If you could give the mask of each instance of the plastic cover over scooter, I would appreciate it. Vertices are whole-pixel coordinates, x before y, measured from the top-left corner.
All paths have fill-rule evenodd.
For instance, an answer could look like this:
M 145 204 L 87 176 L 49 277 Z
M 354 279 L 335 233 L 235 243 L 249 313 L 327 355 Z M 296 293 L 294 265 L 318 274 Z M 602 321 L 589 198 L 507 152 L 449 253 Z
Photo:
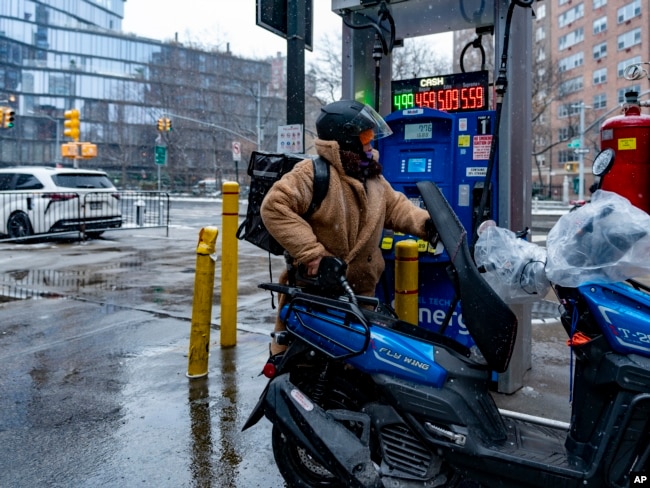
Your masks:
M 547 254 L 546 275 L 551 282 L 568 287 L 576 287 L 588 282 L 617 282 L 650 274 L 650 215 L 634 206 L 625 198 L 613 192 L 598 189 L 592 196 L 591 202 L 562 216 L 550 231 L 547 238 Z
M 483 277 L 504 301 L 509 304 L 534 302 L 543 299 L 550 289 L 550 283 L 546 276 L 544 268 L 547 260 L 546 249 L 519 237 L 513 232 L 508 229 L 498 227 L 494 221 L 486 221 L 478 229 L 479 237 L 475 245 L 474 256 L 477 266 L 484 272 Z

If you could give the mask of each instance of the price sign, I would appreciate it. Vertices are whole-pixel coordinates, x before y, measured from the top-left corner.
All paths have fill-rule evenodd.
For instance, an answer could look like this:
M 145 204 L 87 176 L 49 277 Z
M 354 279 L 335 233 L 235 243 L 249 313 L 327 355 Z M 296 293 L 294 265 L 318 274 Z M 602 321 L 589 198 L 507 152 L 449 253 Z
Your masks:
M 488 110 L 488 71 L 481 71 L 472 73 L 461 73 L 405 80 L 392 81 L 392 105 L 393 111 L 403 110 L 418 107 L 430 108 L 452 113 Z

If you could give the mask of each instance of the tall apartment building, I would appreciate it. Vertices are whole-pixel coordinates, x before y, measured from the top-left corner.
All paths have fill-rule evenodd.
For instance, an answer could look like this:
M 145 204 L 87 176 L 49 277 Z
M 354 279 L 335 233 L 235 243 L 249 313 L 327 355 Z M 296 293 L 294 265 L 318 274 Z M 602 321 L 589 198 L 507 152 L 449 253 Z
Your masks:
M 534 21 L 534 40 L 537 48 L 534 65 L 538 71 L 533 76 L 543 81 L 544 89 L 537 90 L 535 103 L 540 107 L 551 102 L 540 123 L 548 127 L 548 131 L 537 131 L 538 140 L 533 141 L 537 151 L 545 151 L 537 156 L 546 177 L 541 182 L 543 187 L 551 183 L 549 196 L 557 197 L 566 176 L 570 183 L 570 198 L 578 195 L 577 178 L 579 157 L 574 148 L 582 137 L 582 149 L 590 151 L 583 155 L 585 181 L 584 195 L 589 196 L 588 188 L 591 181 L 591 167 L 593 159 L 600 149 L 600 127 L 605 120 L 619 114 L 625 99 L 625 93 L 632 90 L 641 94 L 642 100 L 650 94 L 650 82 L 647 76 L 637 80 L 627 80 L 624 75 L 627 66 L 650 61 L 650 8 L 647 0 L 583 0 L 546 0 L 536 6 L 536 17 Z
M 650 63 L 650 5 L 647 0 L 543 0 L 533 4 L 533 27 L 532 78 L 533 94 L 532 107 L 533 153 L 531 158 L 533 191 L 541 197 L 559 199 L 563 197 L 563 189 L 566 179 L 569 187 L 569 198 L 576 198 L 579 193 L 578 188 L 579 155 L 574 149 L 589 149 L 583 156 L 585 183 L 583 192 L 588 198 L 591 181 L 591 162 L 600 149 L 600 127 L 605 120 L 620 113 L 627 91 L 638 91 L 644 101 L 650 94 L 650 82 L 647 75 L 637 80 L 629 80 L 624 77 L 626 67 L 639 63 Z M 477 36 L 473 30 L 454 32 L 455 69 L 459 69 L 458 61 L 462 49 Z M 469 49 L 464 64 L 467 71 L 480 69 L 480 57 L 477 50 Z M 483 36 L 484 44 L 488 68 L 492 71 L 495 53 L 489 49 L 493 46 L 492 36 Z M 575 146 L 582 133 L 582 148 L 568 147 Z M 650 64 L 642 66 L 650 72 Z
M 207 177 L 228 178 L 245 174 L 233 162 L 233 142 L 241 142 L 243 171 L 251 150 L 275 150 L 277 129 L 286 119 L 286 105 L 277 71 L 278 60 L 262 61 L 239 58 L 226 51 L 209 50 L 126 35 L 121 32 L 125 0 L 0 0 L 0 105 L 12 107 L 16 112 L 14 128 L 0 130 L 0 166 L 23 164 L 72 165 L 70 159 L 61 159 L 60 144 L 69 141 L 63 134 L 64 111 L 73 108 L 80 110 L 81 140 L 97 144 L 98 157 L 79 161 L 80 166 L 107 170 L 120 186 L 141 186 L 152 181 L 157 169 L 154 157 L 156 139 L 168 146 L 168 163 L 162 170 L 164 184 L 171 190 L 188 188 L 199 179 Z M 159 133 L 155 125 L 160 116 L 172 119 L 172 131 Z

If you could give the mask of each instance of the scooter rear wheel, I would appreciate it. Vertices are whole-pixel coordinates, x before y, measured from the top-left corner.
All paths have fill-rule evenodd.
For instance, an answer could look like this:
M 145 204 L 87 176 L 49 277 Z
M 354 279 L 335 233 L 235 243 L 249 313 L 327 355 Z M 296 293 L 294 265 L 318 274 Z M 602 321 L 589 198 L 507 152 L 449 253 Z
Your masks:
M 309 488 L 313 487 L 326 488 L 345 488 L 345 485 L 341 483 L 325 468 L 314 459 L 306 450 L 299 446 L 295 439 L 283 434 L 277 426 L 274 426 L 272 432 L 272 442 L 274 457 L 279 470 L 289 487 L 294 488 Z

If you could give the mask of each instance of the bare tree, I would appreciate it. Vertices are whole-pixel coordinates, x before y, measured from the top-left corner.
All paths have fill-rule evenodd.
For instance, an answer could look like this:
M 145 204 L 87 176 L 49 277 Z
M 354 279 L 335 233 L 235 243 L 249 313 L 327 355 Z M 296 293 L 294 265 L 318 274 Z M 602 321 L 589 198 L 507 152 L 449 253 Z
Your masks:
M 451 67 L 451 61 L 438 53 L 427 40 L 416 38 L 404 39 L 404 46 L 393 49 L 392 64 L 392 78 L 396 80 L 425 77 L 437 74 L 446 74 L 450 73 Z
M 553 159 L 566 162 L 569 157 L 573 157 L 573 150 L 567 146 L 569 141 L 580 136 L 580 104 L 584 102 L 580 90 L 566 89 L 567 79 L 571 80 L 569 73 L 547 59 L 533 63 L 532 84 L 532 155 L 536 177 L 532 182 L 539 193 L 547 197 L 552 197 L 552 189 Z M 600 144 L 600 136 L 596 126 L 596 130 L 585 131 L 583 145 L 596 154 Z M 585 128 L 592 126 L 591 122 L 597 120 L 598 112 L 588 110 L 585 114 Z M 559 120 L 562 124 L 550 124 L 555 120 Z M 561 169 L 560 176 L 564 175 L 564 169 Z M 544 175 L 545 168 L 548 173 Z
M 392 78 L 395 80 L 422 77 L 438 74 L 446 74 L 450 72 L 451 66 L 450 60 L 441 55 L 434 49 L 429 41 L 425 39 L 405 39 L 403 47 L 395 47 L 392 52 Z M 341 53 L 341 34 L 337 35 L 325 35 L 321 42 L 326 48 L 319 51 L 320 55 L 315 63 L 311 64 L 309 68 L 309 76 L 315 80 L 316 86 L 316 94 L 323 104 L 340 99 L 341 95 L 342 66 Z
M 548 158 L 549 172 L 551 167 L 550 154 L 553 147 L 561 142 L 554 139 L 551 127 L 551 119 L 554 114 L 550 113 L 555 94 L 559 93 L 557 89 L 562 77 L 560 72 L 553 65 L 550 60 L 534 62 L 532 78 L 532 105 L 531 109 L 532 121 L 532 157 L 536 168 L 537 180 L 532 183 L 542 195 L 550 195 L 551 190 L 550 174 L 547 189 L 543 173 L 543 168 Z

